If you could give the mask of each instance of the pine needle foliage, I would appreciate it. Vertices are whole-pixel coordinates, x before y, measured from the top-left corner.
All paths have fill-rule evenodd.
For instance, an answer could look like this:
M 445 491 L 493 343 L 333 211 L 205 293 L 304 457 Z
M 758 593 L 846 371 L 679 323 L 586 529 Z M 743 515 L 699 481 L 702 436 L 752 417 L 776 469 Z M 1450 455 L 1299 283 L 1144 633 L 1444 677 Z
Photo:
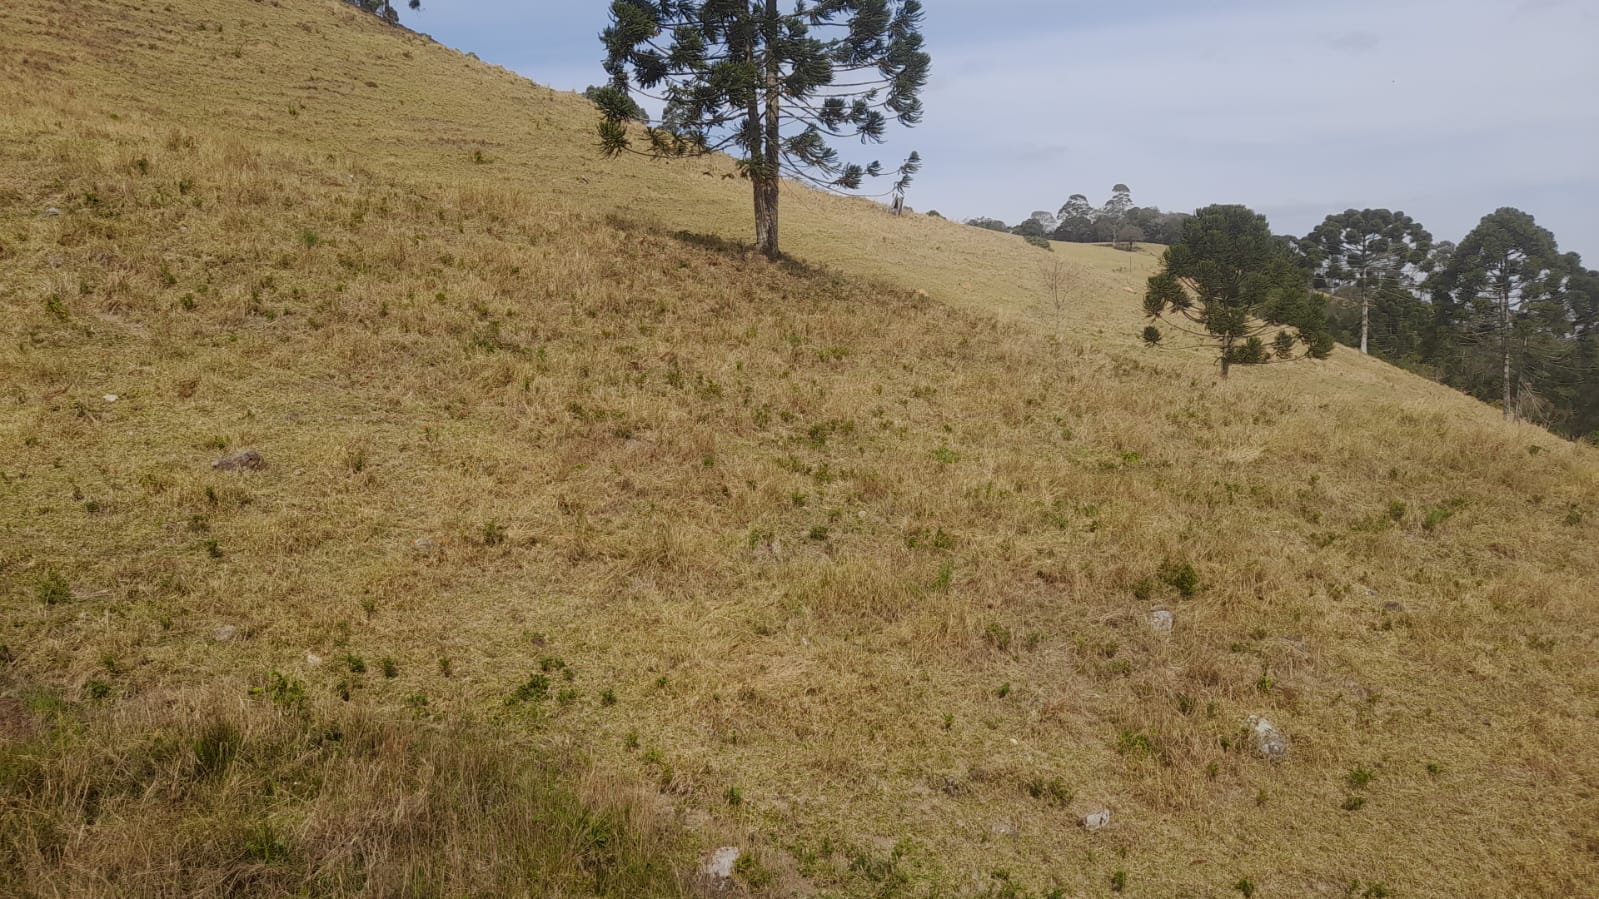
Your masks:
M 1182 240 L 1165 251 L 1161 269 L 1148 280 L 1143 309 L 1151 321 L 1142 334 L 1149 345 L 1162 344 L 1165 335 L 1155 321 L 1216 348 L 1222 377 L 1227 378 L 1233 364 L 1261 364 L 1307 358 L 1324 359 L 1330 354 L 1333 340 L 1325 328 L 1325 307 L 1309 291 L 1307 272 L 1299 266 L 1288 245 L 1272 235 L 1265 218 L 1241 205 L 1214 205 L 1197 211 L 1183 226 Z
M 830 141 L 856 137 L 864 143 L 881 143 L 890 121 L 912 127 L 922 119 L 921 93 L 931 68 L 921 33 L 923 9 L 919 0 L 798 0 L 787 13 L 773 0 L 613 0 L 609 26 L 601 33 L 609 82 L 590 95 L 603 117 L 597 129 L 602 152 L 611 157 L 630 152 L 661 159 L 725 152 L 733 153 L 754 188 L 757 245 L 768 257 L 778 257 L 778 186 L 783 176 L 829 190 L 858 191 L 868 178 L 897 176 L 888 193 L 901 197 L 922 162 L 915 152 L 897 169 L 845 161 Z M 641 141 L 628 123 L 638 120 L 639 97 L 662 106 L 661 119 L 645 121 Z

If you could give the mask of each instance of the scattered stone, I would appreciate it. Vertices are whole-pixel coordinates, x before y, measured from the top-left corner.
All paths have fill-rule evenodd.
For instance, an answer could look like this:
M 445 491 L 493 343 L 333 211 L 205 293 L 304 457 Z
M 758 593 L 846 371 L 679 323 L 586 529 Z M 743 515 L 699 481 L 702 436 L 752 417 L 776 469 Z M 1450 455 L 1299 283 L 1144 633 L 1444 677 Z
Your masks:
M 735 865 L 741 854 L 740 848 L 728 846 L 715 849 L 702 864 L 700 870 L 701 874 L 710 879 L 717 885 L 722 885 L 732 878 Z
M 224 643 L 233 641 L 236 637 L 238 633 L 238 628 L 233 625 L 224 625 L 219 627 L 214 631 L 213 636 L 216 641 Z
M 1015 826 L 1012 822 L 1004 820 L 1000 820 L 991 823 L 990 827 L 990 831 L 994 836 L 1013 837 L 1017 835 L 1017 830 Z
M 1382 609 L 1387 612 L 1396 613 L 1402 613 L 1406 611 L 1406 606 L 1401 602 L 1394 600 L 1388 600 L 1382 603 Z
M 62 213 L 57 207 L 50 207 L 45 210 L 45 216 L 50 217 L 57 217 Z
M 1272 760 L 1278 760 L 1286 756 L 1288 749 L 1287 739 L 1270 721 L 1260 716 L 1250 716 L 1248 724 L 1253 736 L 1257 755 Z
M 226 471 L 249 470 L 260 470 L 265 468 L 266 464 L 259 452 L 253 449 L 247 449 L 223 457 L 215 461 L 212 465 L 213 469 Z
M 119 398 L 119 396 L 115 394 L 106 394 L 101 398 L 108 403 L 112 403 L 116 402 Z
M 412 545 L 415 550 L 421 553 L 430 554 L 437 552 L 439 549 L 439 545 L 437 541 L 430 537 L 425 536 L 416 539 Z
M 1174 624 L 1174 615 L 1171 611 L 1164 609 L 1156 609 L 1150 613 L 1149 622 L 1152 629 L 1158 633 L 1166 634 L 1172 631 Z
M 306 658 L 306 663 L 308 667 L 317 667 L 321 665 L 323 661 L 322 657 L 313 653 L 307 653 Z
M 1081 821 L 1081 825 L 1088 831 L 1097 831 L 1107 826 L 1110 823 L 1111 813 L 1109 809 L 1102 809 L 1084 816 Z

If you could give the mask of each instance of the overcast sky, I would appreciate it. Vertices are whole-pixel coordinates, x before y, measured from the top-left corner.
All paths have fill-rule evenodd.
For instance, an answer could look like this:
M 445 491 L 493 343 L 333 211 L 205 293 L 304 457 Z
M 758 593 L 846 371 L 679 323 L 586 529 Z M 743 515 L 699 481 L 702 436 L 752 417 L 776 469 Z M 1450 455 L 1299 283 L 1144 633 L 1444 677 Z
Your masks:
M 922 126 L 893 131 L 885 147 L 848 152 L 894 164 L 915 148 L 927 163 L 908 196 L 912 206 L 960 218 L 987 215 L 1015 222 L 1036 209 L 1056 210 L 1072 192 L 1102 203 L 1116 181 L 1130 185 L 1136 203 L 1186 211 L 1215 202 L 1244 203 L 1267 215 L 1278 233 L 1304 234 L 1330 212 L 1367 207 L 1402 208 L 1442 239 L 1459 240 L 1484 214 L 1507 204 L 1529 212 L 1591 266 L 1599 265 L 1599 0 L 1145 0 L 1135 3 L 1064 0 L 925 0 L 927 45 L 934 61 Z M 553 87 L 578 90 L 604 80 L 597 34 L 606 24 L 608 3 L 598 0 L 427 0 L 423 12 L 404 12 L 408 26 Z

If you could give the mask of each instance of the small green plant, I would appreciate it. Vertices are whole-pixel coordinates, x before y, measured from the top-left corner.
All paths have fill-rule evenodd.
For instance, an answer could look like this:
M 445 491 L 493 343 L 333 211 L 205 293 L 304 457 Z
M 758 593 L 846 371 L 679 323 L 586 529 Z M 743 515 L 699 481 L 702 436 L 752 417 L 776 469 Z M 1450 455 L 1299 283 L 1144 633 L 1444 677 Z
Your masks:
M 484 525 L 481 532 L 481 540 L 484 546 L 497 546 L 505 542 L 507 535 L 506 529 L 495 519 L 490 519 Z
M 1390 519 L 1396 522 L 1403 520 L 1408 511 L 1406 503 L 1399 501 L 1391 501 L 1388 506 L 1387 514 Z
M 300 234 L 300 242 L 308 249 L 316 247 L 321 241 L 320 236 L 314 231 L 310 229 L 303 229 Z
M 1364 899 L 1388 899 L 1392 894 L 1389 888 L 1384 884 L 1380 882 L 1368 884 L 1362 895 Z
M 1362 796 L 1349 795 L 1340 806 L 1345 811 L 1352 812 L 1360 810 L 1366 803 L 1366 798 Z
M 453 677 L 453 669 L 452 660 L 448 657 L 440 657 L 437 661 L 438 670 L 440 675 L 446 678 Z
M 735 785 L 729 785 L 724 793 L 724 797 L 728 804 L 732 806 L 737 806 L 742 804 L 743 799 L 740 789 Z
M 828 527 L 819 525 L 812 527 L 808 533 L 808 539 L 813 541 L 824 542 L 828 540 L 830 536 L 830 531 Z
M 599 695 L 599 702 L 602 707 L 610 707 L 616 705 L 617 698 L 613 689 L 608 688 L 601 691 Z
M 351 654 L 345 657 L 346 666 L 350 672 L 357 674 L 365 673 L 366 669 L 366 664 L 363 658 L 357 655 Z
M 191 743 L 198 775 L 202 778 L 215 779 L 225 772 L 236 756 L 242 744 L 242 737 L 238 728 L 229 721 L 213 721 L 207 725 Z
M 539 673 L 531 676 L 514 690 L 510 698 L 510 702 L 531 702 L 543 700 L 549 696 L 549 679 L 545 674 Z
M 623 744 L 625 749 L 630 750 L 636 750 L 640 744 L 640 739 L 637 730 L 630 730 L 624 738 Z
M 1348 774 L 1346 780 L 1351 789 L 1364 789 L 1370 784 L 1374 777 L 1374 773 L 1370 770 L 1362 767 L 1357 767 L 1352 769 Z
M 740 878 L 751 888 L 755 890 L 760 890 L 771 884 L 774 879 L 772 872 L 764 866 L 757 854 L 752 851 L 748 851 L 740 854 L 734 864 L 734 873 Z
M 224 556 L 224 551 L 221 549 L 218 541 L 214 539 L 207 539 L 203 545 L 209 558 L 216 560 L 221 560 Z
M 1034 778 L 1028 781 L 1025 786 L 1029 796 L 1035 799 L 1044 800 L 1062 807 L 1070 804 L 1074 798 L 1074 794 L 1059 777 L 1054 777 L 1047 780 L 1040 778 Z
M 937 463 L 941 465 L 950 465 L 959 461 L 959 455 L 947 446 L 942 446 L 934 451 L 934 458 Z
M 1256 889 L 1254 882 L 1246 876 L 1238 880 L 1234 885 L 1234 889 L 1247 899 L 1254 896 Z
M 955 719 L 954 713 L 944 713 L 942 725 L 944 731 L 948 731 L 952 730 Z
M 403 701 L 406 706 L 414 710 L 419 710 L 428 706 L 429 702 L 429 696 L 424 692 L 414 692 L 406 696 Z
M 48 313 L 58 320 L 64 322 L 68 319 L 69 315 L 68 310 L 58 294 L 53 293 L 46 300 L 45 307 Z
M 91 699 L 98 700 L 104 699 L 110 696 L 112 689 L 111 685 L 107 682 L 99 679 L 91 679 L 85 686 L 85 690 L 87 694 Z
M 1128 873 L 1124 870 L 1117 870 L 1112 874 L 1110 884 L 1112 891 L 1119 893 L 1124 891 L 1128 882 Z
M 1003 683 L 996 689 L 995 694 L 999 698 L 1004 699 L 1011 693 L 1011 684 L 1008 682 Z
M 52 570 L 45 573 L 39 580 L 35 589 L 37 599 L 46 606 L 53 606 L 63 604 L 69 601 L 72 597 L 70 586 L 60 574 Z
M 1427 762 L 1425 769 L 1429 776 L 1436 778 L 1442 773 L 1442 766 L 1436 762 Z
M 243 842 L 243 853 L 248 859 L 263 864 L 272 864 L 281 862 L 288 856 L 288 849 L 278 836 L 269 822 L 261 821 L 251 828 Z
M 1117 750 L 1122 755 L 1135 758 L 1154 756 L 1156 752 L 1155 741 L 1151 735 L 1141 731 L 1125 729 L 1118 734 L 1117 743 Z
M 1199 589 L 1199 579 L 1197 573 L 1191 564 L 1187 562 L 1180 563 L 1168 560 L 1159 567 L 1157 575 L 1161 581 L 1176 590 L 1183 597 L 1193 597 Z
M 302 711 L 305 707 L 306 701 L 305 686 L 303 682 L 288 677 L 274 670 L 269 676 L 268 686 L 262 691 L 273 704 L 286 711 Z
M 382 673 L 385 678 L 390 679 L 396 678 L 399 673 L 398 667 L 396 661 L 391 657 L 386 656 L 380 660 L 379 665 Z
M 1012 635 L 1010 630 L 997 622 L 991 622 L 984 630 L 984 639 L 1000 651 L 1008 651 L 1012 642 Z

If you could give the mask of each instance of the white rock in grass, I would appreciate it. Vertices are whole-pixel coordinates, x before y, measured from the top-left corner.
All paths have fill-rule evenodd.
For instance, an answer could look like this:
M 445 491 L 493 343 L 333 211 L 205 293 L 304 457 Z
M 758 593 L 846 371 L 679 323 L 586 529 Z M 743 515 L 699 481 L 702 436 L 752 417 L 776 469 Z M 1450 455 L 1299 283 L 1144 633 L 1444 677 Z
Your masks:
M 323 661 L 322 657 L 313 653 L 307 653 L 306 658 L 306 663 L 308 667 L 316 667 L 321 665 Z
M 119 396 L 115 394 L 105 394 L 102 398 L 104 401 L 109 403 L 116 402 L 119 398 Z
M 1174 624 L 1174 615 L 1171 611 L 1164 609 L 1156 609 L 1150 613 L 1149 619 L 1150 627 L 1158 633 L 1167 634 L 1172 631 Z
M 1111 817 L 1111 813 L 1109 809 L 1102 809 L 1084 816 L 1081 821 L 1081 825 L 1088 831 L 1096 831 L 1102 829 L 1108 825 Z
M 710 853 L 701 866 L 701 874 L 718 882 L 725 882 L 731 878 L 737 861 L 741 853 L 740 848 L 728 846 L 719 848 Z
M 233 625 L 223 625 L 215 629 L 213 636 L 216 641 L 224 643 L 233 641 L 238 633 L 238 628 Z
M 1277 760 L 1285 757 L 1288 751 L 1287 738 L 1268 720 L 1260 716 L 1249 716 L 1248 725 L 1252 733 L 1256 754 L 1266 759 Z

